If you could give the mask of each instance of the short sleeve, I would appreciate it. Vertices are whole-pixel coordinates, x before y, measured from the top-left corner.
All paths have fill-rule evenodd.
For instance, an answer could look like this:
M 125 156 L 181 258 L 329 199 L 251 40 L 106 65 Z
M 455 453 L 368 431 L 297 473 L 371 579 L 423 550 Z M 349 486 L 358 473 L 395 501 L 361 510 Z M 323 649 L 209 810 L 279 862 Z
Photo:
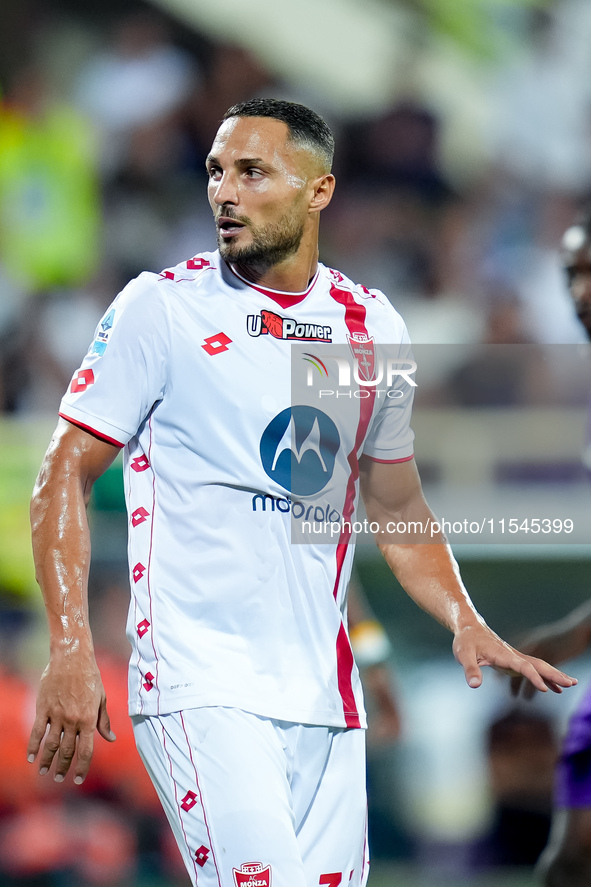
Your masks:
M 170 342 L 170 312 L 165 290 L 159 288 L 157 276 L 146 272 L 128 284 L 111 305 L 97 326 L 94 339 L 80 367 L 76 372 L 60 405 L 60 416 L 108 441 L 122 447 L 133 437 L 156 403 L 162 399 L 166 388 Z
M 416 368 L 408 335 L 405 327 L 402 344 L 379 346 L 378 359 L 383 362 L 384 386 L 379 386 L 382 401 L 378 411 L 373 420 L 363 448 L 363 454 L 377 461 L 386 462 L 406 461 L 412 458 L 414 434 L 410 426 L 415 384 L 414 375 Z

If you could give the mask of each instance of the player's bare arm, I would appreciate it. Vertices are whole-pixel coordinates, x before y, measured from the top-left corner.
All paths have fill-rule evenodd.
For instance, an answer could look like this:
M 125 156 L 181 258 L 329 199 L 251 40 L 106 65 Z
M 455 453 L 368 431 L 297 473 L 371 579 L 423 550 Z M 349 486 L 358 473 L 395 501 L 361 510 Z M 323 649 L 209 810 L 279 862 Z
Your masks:
M 377 539 L 380 550 L 402 586 L 415 602 L 454 634 L 453 649 L 455 658 L 463 668 L 468 684 L 477 688 L 482 682 L 481 666 L 488 666 L 512 676 L 520 675 L 541 691 L 552 690 L 560 694 L 561 688 L 572 686 L 577 681 L 540 659 L 521 653 L 505 642 L 489 628 L 475 608 L 462 582 L 456 561 L 444 536 L 440 534 L 431 540 L 429 532 L 425 532 L 425 542 L 402 544 Z M 436 519 L 424 498 L 414 460 L 398 463 L 381 463 L 362 456 L 360 463 L 361 491 L 369 520 L 385 528 L 389 521 L 420 522 L 425 527 Z
M 55 759 L 55 781 L 62 781 L 74 760 L 74 779 L 79 784 L 86 777 L 92 756 L 95 729 L 108 741 L 114 741 L 107 712 L 105 694 L 95 658 L 88 616 L 87 586 L 90 558 L 90 540 L 86 509 L 93 483 L 111 464 L 118 452 L 118 447 L 103 441 L 62 419 L 57 426 L 44 460 L 35 486 L 31 506 L 32 540 L 37 579 L 41 588 L 46 608 L 50 634 L 50 661 L 43 674 L 37 700 L 36 716 L 27 751 L 30 762 L 38 760 L 40 773 L 47 773 Z
M 580 656 L 591 644 L 591 601 L 587 601 L 562 618 L 554 622 L 540 626 L 520 640 L 520 648 L 529 655 L 539 657 L 544 659 L 552 664 L 556 664 Z M 522 688 L 526 699 L 532 695 L 528 686 L 520 676 L 512 679 L 511 688 L 514 695 L 518 695 Z

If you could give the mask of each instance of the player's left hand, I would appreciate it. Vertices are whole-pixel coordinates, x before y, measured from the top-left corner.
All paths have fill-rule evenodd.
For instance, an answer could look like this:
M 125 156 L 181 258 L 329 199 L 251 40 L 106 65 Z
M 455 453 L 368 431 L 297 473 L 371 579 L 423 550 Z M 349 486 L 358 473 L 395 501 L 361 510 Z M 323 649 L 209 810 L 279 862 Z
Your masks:
M 563 688 L 567 688 L 576 684 L 577 680 L 552 666 L 544 660 L 520 652 L 505 642 L 484 623 L 465 626 L 456 632 L 453 643 L 453 652 L 456 659 L 463 668 L 468 686 L 478 688 L 482 682 L 482 673 L 481 668 L 487 666 L 512 677 L 528 681 L 535 689 L 545 692 L 549 689 L 556 693 L 561 693 Z

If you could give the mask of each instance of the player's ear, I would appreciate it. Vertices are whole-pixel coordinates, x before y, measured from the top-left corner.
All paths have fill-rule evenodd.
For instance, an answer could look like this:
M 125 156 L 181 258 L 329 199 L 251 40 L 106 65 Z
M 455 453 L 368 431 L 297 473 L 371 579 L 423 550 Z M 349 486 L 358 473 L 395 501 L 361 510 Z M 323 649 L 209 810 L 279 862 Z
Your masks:
M 318 212 L 325 208 L 331 201 L 335 187 L 335 176 L 331 173 L 327 173 L 317 178 L 311 183 L 313 190 L 309 208 L 310 212 Z

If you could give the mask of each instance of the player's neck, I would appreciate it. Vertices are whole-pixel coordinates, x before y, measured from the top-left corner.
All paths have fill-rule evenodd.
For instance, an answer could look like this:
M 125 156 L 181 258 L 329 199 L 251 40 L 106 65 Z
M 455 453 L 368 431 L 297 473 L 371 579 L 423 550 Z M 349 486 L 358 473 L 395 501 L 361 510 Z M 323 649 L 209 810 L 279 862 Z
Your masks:
M 252 265 L 232 262 L 232 266 L 241 277 L 254 284 L 268 289 L 283 292 L 301 293 L 305 291 L 316 273 L 318 265 L 318 248 L 317 243 L 306 249 L 303 243 L 297 253 L 270 267 L 259 267 Z

